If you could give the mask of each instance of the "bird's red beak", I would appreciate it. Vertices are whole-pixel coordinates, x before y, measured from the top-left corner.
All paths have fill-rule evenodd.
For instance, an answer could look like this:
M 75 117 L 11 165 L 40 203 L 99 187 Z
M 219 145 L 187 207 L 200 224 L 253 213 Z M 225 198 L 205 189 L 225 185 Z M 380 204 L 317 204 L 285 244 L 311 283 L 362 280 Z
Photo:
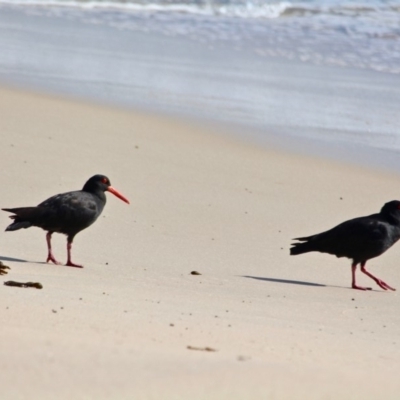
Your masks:
M 130 204 L 129 200 L 125 197 L 119 192 L 114 188 L 111 186 L 110 186 L 106 189 L 120 199 L 128 204 Z

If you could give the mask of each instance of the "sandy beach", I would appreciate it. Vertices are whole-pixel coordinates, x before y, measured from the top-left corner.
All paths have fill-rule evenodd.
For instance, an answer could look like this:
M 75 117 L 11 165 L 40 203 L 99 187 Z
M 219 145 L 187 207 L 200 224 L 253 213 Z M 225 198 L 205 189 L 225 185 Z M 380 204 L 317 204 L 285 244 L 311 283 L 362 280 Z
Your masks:
M 107 174 L 113 185 L 132 201 L 129 206 L 110 195 L 103 214 L 94 225 L 75 237 L 73 259 L 86 267 L 82 270 L 43 263 L 46 256 L 45 232 L 35 228 L 1 234 L 0 260 L 12 269 L 1 280 L 31 281 L 43 283 L 43 290 L 0 287 L 0 313 L 2 322 L 0 368 L 2 399 L 253 399 L 396 399 L 400 389 L 399 292 L 385 292 L 359 273 L 360 284 L 373 284 L 373 292 L 350 290 L 350 261 L 320 254 L 289 257 L 290 238 L 322 231 L 350 218 L 377 212 L 385 202 L 399 198 L 400 176 L 260 147 L 237 141 L 212 126 L 199 126 L 180 120 L 3 88 L 0 92 L 2 187 L 1 208 L 35 205 L 54 194 L 80 188 L 95 173 Z M 399 244 L 382 256 L 369 262 L 370 270 L 400 290 Z M 53 235 L 55 256 L 66 261 L 66 241 L 62 235 Z M 3 230 L 9 223 L 8 214 L 0 214 Z

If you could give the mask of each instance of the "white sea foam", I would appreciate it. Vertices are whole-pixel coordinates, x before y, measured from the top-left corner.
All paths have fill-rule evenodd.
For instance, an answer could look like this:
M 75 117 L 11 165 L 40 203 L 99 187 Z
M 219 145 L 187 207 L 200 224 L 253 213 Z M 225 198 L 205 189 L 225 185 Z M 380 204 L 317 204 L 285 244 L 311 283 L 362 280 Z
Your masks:
M 61 0 L 0 0 L 0 6 L 11 6 L 23 8 L 32 12 L 61 16 L 65 16 L 89 23 L 106 24 L 122 29 L 186 36 L 198 41 L 213 43 L 222 41 L 235 47 L 252 49 L 261 56 L 274 56 L 300 60 L 307 62 L 372 69 L 400 74 L 400 6 L 397 1 L 377 0 L 293 0 L 289 1 L 259 0 L 118 0 L 97 1 Z
M 124 1 L 94 1 L 48 0 L 0 0 L 0 4 L 33 6 L 79 8 L 88 10 L 99 9 L 115 9 L 123 11 L 154 12 L 162 12 L 185 13 L 190 14 L 224 16 L 248 18 L 276 18 L 284 14 L 291 6 L 291 2 L 280 2 L 269 4 L 262 3 L 258 4 L 251 2 L 244 4 L 216 4 L 211 1 L 200 3 L 181 2 L 169 3 Z
M 349 17 L 369 17 L 388 22 L 400 22 L 400 5 L 395 1 L 391 2 L 386 0 L 367 0 L 356 2 L 349 0 L 294 0 L 290 1 L 262 0 L 160 0 L 156 1 L 146 0 L 0 0 L 0 4 L 19 6 L 76 8 L 86 10 L 96 10 L 94 9 L 147 12 L 177 13 L 244 18 L 263 18 L 272 19 L 282 17 L 308 17 L 317 15 Z
M 110 9 L 125 11 L 179 13 L 247 18 L 277 18 L 283 16 L 307 16 L 319 14 L 356 15 L 367 12 L 377 12 L 383 4 L 390 10 L 399 12 L 399 6 L 388 4 L 384 2 L 379 6 L 379 0 L 374 5 L 368 4 L 354 4 L 333 0 L 318 1 L 308 0 L 301 1 L 297 0 L 288 1 L 248 0 L 163 0 L 156 1 L 130 0 L 10 0 L 0 0 L 0 4 L 32 6 L 74 8 L 90 10 L 97 9 Z

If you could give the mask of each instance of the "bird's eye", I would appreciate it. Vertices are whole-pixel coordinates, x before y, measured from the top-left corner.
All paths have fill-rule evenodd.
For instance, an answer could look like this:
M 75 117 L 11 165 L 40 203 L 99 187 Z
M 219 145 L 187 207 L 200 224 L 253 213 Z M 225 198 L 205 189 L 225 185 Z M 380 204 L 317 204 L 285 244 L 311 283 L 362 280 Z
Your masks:
M 102 178 L 102 183 L 107 184 L 109 183 L 107 178 L 103 177 L 105 178 Z

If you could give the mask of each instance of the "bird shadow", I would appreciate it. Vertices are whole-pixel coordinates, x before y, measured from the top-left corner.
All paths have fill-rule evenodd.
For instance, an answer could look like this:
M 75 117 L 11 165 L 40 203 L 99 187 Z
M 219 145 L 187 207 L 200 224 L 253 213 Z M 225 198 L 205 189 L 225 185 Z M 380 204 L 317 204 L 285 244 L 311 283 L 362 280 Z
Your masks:
M 355 290 L 350 287 L 332 285 L 328 285 L 311 282 L 303 281 L 292 280 L 273 278 L 264 277 L 250 276 L 245 276 L 247 275 L 241 277 L 269 282 L 278 283 L 290 284 L 306 286 L 319 287 L 325 287 L 336 288 L 353 290 Z M 378 292 L 382 292 L 379 290 L 375 289 L 371 289 L 367 291 Z
M 26 263 L 42 265 L 65 266 L 65 264 L 55 264 L 44 261 L 39 261 L 22 259 L 4 256 L 0 256 L 0 261 L 9 262 L 15 262 Z
M 292 280 L 273 278 L 264 277 L 250 276 L 245 276 L 247 275 L 241 277 L 264 281 L 277 283 L 281 283 L 299 285 L 307 286 L 322 287 L 327 287 L 328 285 L 311 282 L 304 281 Z
M 0 256 L 0 261 L 4 261 L 9 262 L 9 261 L 14 262 L 28 262 L 28 260 L 16 258 L 3 256 Z

